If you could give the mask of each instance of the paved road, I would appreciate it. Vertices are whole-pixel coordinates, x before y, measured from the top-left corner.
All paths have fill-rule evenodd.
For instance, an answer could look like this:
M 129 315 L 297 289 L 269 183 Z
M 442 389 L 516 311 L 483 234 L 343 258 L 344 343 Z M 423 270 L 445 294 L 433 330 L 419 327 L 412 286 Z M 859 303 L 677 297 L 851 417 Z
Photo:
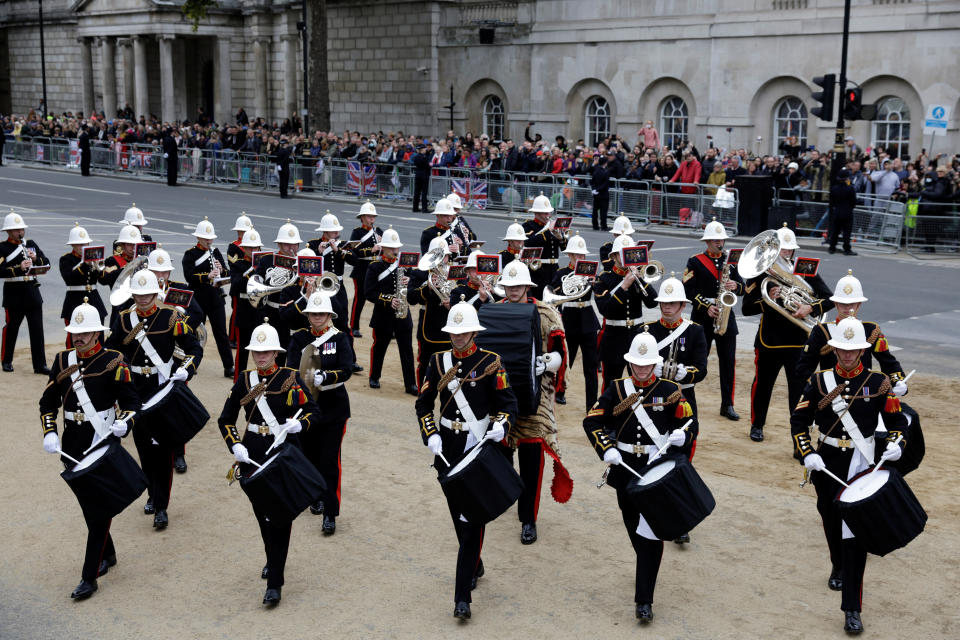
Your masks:
M 232 224 L 241 211 L 247 212 L 266 241 L 272 239 L 279 225 L 289 219 L 298 224 L 303 238 L 316 237 L 313 229 L 327 209 L 336 214 L 348 230 L 354 225 L 359 201 L 300 197 L 281 201 L 278 196 L 205 187 L 184 186 L 173 188 L 154 182 L 98 176 L 85 178 L 76 174 L 49 170 L 6 166 L 0 169 L 0 209 L 5 213 L 13 208 L 25 216 L 30 226 L 28 236 L 36 240 L 53 262 L 64 252 L 68 230 L 75 220 L 87 228 L 96 242 L 110 245 L 120 227 L 117 223 L 130 203 L 135 201 L 149 219 L 148 232 L 172 253 L 177 265 L 183 251 L 193 244 L 191 232 L 204 215 L 215 224 L 221 246 L 233 239 Z M 938 372 L 954 377 L 960 376 L 960 338 L 956 329 L 960 318 L 960 260 L 919 261 L 904 255 L 871 255 L 862 250 L 859 257 L 828 256 L 816 242 L 803 247 L 800 254 L 823 258 L 820 271 L 830 286 L 851 267 L 863 282 L 868 298 L 862 317 L 880 322 L 906 370 L 917 368 L 925 372 Z M 634 236 L 656 239 L 653 255 L 670 269 L 681 273 L 688 257 L 703 248 L 696 236 L 642 231 Z M 434 218 L 386 203 L 377 203 L 382 227 L 393 226 L 408 246 L 417 246 L 421 230 L 432 223 Z M 50 307 L 45 316 L 47 342 L 55 342 L 63 334 L 58 310 L 64 293 L 63 284 L 53 271 L 44 278 L 43 294 Z M 503 213 L 489 212 L 467 215 L 473 227 L 491 250 L 500 250 L 509 217 Z M 610 235 L 590 230 L 588 221 L 580 218 L 574 223 L 593 251 Z M 741 320 L 740 348 L 751 349 L 756 324 L 751 318 Z M 21 331 L 19 346 L 27 346 L 25 328 Z M 749 238 L 741 238 L 727 246 L 742 246 Z

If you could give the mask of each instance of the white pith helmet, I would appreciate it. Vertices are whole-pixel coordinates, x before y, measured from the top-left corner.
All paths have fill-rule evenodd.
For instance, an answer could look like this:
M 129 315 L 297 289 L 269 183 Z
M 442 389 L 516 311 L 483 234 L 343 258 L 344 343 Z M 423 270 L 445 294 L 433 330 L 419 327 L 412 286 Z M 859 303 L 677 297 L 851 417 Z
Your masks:
M 331 297 L 321 292 L 314 292 L 309 298 L 306 306 L 302 313 L 327 313 L 331 314 L 331 319 L 335 319 L 339 316 L 332 310 Z
M 100 314 L 96 307 L 88 303 L 88 298 L 85 297 L 83 303 L 75 307 L 71 315 L 69 325 L 65 327 L 65 331 L 72 334 L 76 334 L 92 332 L 107 331 L 108 327 L 104 326 L 101 319 Z
M 91 239 L 85 228 L 80 226 L 78 222 L 76 222 L 74 227 L 70 229 L 67 244 L 72 245 L 87 244 L 91 242 Z
M 302 241 L 297 227 L 291 223 L 288 218 L 288 222 L 280 226 L 277 236 L 274 243 L 300 244 Z
M 380 246 L 388 248 L 400 248 L 404 245 L 400 240 L 398 232 L 392 228 L 388 228 L 384 233 L 381 239 Z
M 135 226 L 127 224 L 122 228 L 118 236 L 117 242 L 123 244 L 136 244 L 142 242 L 142 236 L 140 230 Z
M 259 234 L 254 228 L 244 232 L 240 245 L 241 247 L 254 248 L 258 248 L 262 247 L 262 242 Z
M 858 278 L 854 277 L 851 270 L 848 270 L 847 275 L 840 278 L 837 283 L 834 294 L 830 297 L 830 301 L 849 304 L 866 302 L 868 299 L 864 295 L 861 283 Z
M 342 230 L 343 228 L 340 224 L 338 218 L 328 210 L 326 214 L 321 219 L 320 225 L 314 230 L 322 232 L 337 232 Z
M 636 335 L 631 342 L 628 352 L 624 354 L 624 359 L 628 362 L 641 366 L 656 364 L 662 364 L 663 360 L 658 351 L 656 338 L 645 330 L 645 331 Z
M 548 197 L 541 193 L 534 200 L 529 212 L 534 213 L 551 213 L 554 211 L 554 207 L 552 206 Z
M 137 207 L 133 202 L 130 208 L 126 209 L 123 219 L 120 222 L 120 224 L 130 224 L 138 226 L 143 226 L 147 225 L 147 221 L 141 209 Z
M 175 268 L 168 252 L 161 248 L 157 248 L 149 253 L 147 269 L 151 271 L 161 271 L 172 272 Z
M 251 219 L 243 211 L 240 216 L 236 220 L 234 225 L 232 231 L 244 232 L 249 230 L 253 228 L 253 224 Z
M 516 260 L 508 264 L 501 275 L 498 285 L 501 287 L 516 286 L 537 286 L 531 281 L 529 269 L 526 264 L 518 260 Z
M 628 235 L 632 235 L 635 231 L 630 220 L 627 216 L 621 214 L 615 219 L 610 232 L 617 235 L 625 234 Z
M 563 253 L 586 255 L 588 254 L 586 243 L 584 238 L 577 233 L 569 239 Z
M 505 241 L 509 241 L 513 240 L 518 241 L 525 241 L 527 237 L 522 225 L 516 222 L 514 222 L 508 226 L 506 234 L 503 239 Z
M 659 288 L 658 295 L 655 299 L 656 302 L 690 302 L 685 295 L 685 290 L 681 281 L 672 274 L 671 277 L 664 279 Z
M 204 217 L 204 220 L 199 222 L 196 227 L 196 229 L 192 235 L 198 238 L 212 240 L 217 238 L 215 233 L 213 224 L 209 221 L 207 217 Z
M 448 313 L 446 325 L 442 327 L 442 331 L 452 334 L 459 334 L 486 330 L 479 323 L 477 312 L 473 305 L 462 301 L 451 307 Z
M 834 325 L 830 325 L 831 338 L 827 343 L 837 349 L 848 350 L 867 349 L 871 347 L 870 343 L 866 341 L 865 331 L 862 323 L 857 319 L 853 317 L 846 317 Z
M 153 272 L 148 269 L 142 269 L 131 276 L 130 284 L 131 295 L 140 295 L 159 294 L 161 291 L 157 277 Z
M 251 351 L 276 351 L 285 352 L 286 350 L 280 346 L 279 336 L 277 330 L 268 323 L 270 322 L 264 322 L 264 324 L 258 325 L 251 334 L 250 343 L 246 346 L 246 350 Z
M 712 221 L 705 226 L 701 239 L 702 241 L 709 240 L 724 240 L 729 238 L 726 232 L 725 227 L 714 217 Z

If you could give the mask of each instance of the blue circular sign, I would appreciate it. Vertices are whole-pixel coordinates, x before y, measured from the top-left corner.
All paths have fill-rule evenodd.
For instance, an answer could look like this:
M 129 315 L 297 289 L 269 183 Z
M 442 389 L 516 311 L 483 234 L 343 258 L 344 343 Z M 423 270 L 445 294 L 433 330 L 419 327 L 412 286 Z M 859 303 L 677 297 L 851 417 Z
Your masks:
M 945 114 L 944 107 L 938 106 L 932 110 L 932 114 L 933 118 L 938 120 L 942 120 Z

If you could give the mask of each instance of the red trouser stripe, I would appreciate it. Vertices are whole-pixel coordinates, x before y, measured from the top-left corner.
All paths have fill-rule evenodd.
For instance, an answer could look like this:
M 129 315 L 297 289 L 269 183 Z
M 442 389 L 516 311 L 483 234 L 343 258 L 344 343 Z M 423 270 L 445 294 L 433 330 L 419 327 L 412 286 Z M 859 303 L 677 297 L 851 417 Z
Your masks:
M 65 345 L 67 349 L 71 349 L 73 345 L 72 342 L 72 334 L 67 331 Z M 64 321 L 65 326 L 69 326 L 70 320 L 67 318 L 65 318 Z
M 232 342 L 238 340 L 239 331 L 236 324 L 237 306 L 237 298 L 232 298 L 230 322 L 229 327 L 229 338 Z M 238 349 L 241 347 L 238 344 Z
M 542 448 L 545 445 L 541 444 L 538 474 L 534 505 L 534 521 L 536 521 L 538 514 L 540 501 L 542 482 L 543 473 L 545 461 L 545 457 Z
M 345 421 L 343 426 L 340 440 L 341 442 L 341 446 L 338 450 L 337 465 L 338 470 L 337 475 L 337 487 L 336 491 L 337 503 L 338 505 L 342 503 L 341 498 L 342 472 L 342 464 L 341 459 L 342 443 L 345 433 L 348 421 Z
M 372 372 L 374 359 L 374 354 L 376 346 L 377 340 L 377 334 L 376 329 L 372 329 L 372 342 L 370 350 L 370 360 L 369 371 Z
M 759 349 L 755 349 L 755 376 L 751 388 L 751 404 L 750 408 L 751 412 L 751 424 L 755 424 L 755 415 L 754 400 L 758 379 L 758 371 Z
M 358 299 L 362 294 L 360 290 L 361 286 L 358 278 L 352 278 L 355 290 L 351 306 L 350 321 L 350 327 L 351 329 L 359 327 L 359 319 L 356 314 Z

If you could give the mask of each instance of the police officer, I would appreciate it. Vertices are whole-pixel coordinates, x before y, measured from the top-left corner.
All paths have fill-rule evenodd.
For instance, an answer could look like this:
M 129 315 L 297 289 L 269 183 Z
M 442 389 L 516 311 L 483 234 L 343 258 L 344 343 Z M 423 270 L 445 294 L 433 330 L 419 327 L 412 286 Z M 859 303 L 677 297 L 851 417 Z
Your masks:
M 346 334 L 333 325 L 336 315 L 329 296 L 315 291 L 303 311 L 309 322 L 309 328 L 299 329 L 292 334 L 287 354 L 287 367 L 300 370 L 303 358 L 311 358 L 308 377 L 305 381 L 317 406 L 323 408 L 309 429 L 303 432 L 300 439 L 303 451 L 324 478 L 328 490 L 322 499 L 310 507 L 314 515 L 323 514 L 322 530 L 325 535 L 334 535 L 341 502 L 341 448 L 350 412 L 349 397 L 344 383 L 351 377 L 354 358 L 351 344 Z
M 857 194 L 855 189 L 851 184 L 850 170 L 842 169 L 838 173 L 836 182 L 831 187 L 829 197 L 830 202 L 829 229 L 829 253 L 833 255 L 836 251 L 836 246 L 841 233 L 843 234 L 843 254 L 847 256 L 857 256 L 851 246 L 851 236 L 853 224 L 854 209 L 857 205 Z
M 2 369 L 6 372 L 14 372 L 12 361 L 20 325 L 26 319 L 30 336 L 31 354 L 34 373 L 45 375 L 49 374 L 45 358 L 42 310 L 43 301 L 39 289 L 38 277 L 30 273 L 31 268 L 49 265 L 49 261 L 34 240 L 25 240 L 26 223 L 18 213 L 12 211 L 5 216 L 2 230 L 7 234 L 6 240 L 0 243 L 0 277 L 3 281 L 3 306 L 5 310 L 5 323 L 2 334 Z
M 378 214 L 375 207 L 369 200 L 362 205 L 357 215 L 360 225 L 352 230 L 350 240 L 359 243 L 348 253 L 347 260 L 352 266 L 351 276 L 354 286 L 354 292 L 350 316 L 350 326 L 352 334 L 356 339 L 362 337 L 360 330 L 360 319 L 365 301 L 363 292 L 367 269 L 370 263 L 375 260 L 380 250 L 379 243 L 383 230 L 375 225 Z
M 260 250 L 262 245 L 260 234 L 254 228 L 244 232 L 240 246 L 242 254 L 237 260 L 230 265 L 230 275 L 231 279 L 230 294 L 237 302 L 235 317 L 235 322 L 237 329 L 237 340 L 238 348 L 236 354 L 234 382 L 240 373 L 247 368 L 248 353 L 245 348 L 240 348 L 240 345 L 249 344 L 250 336 L 262 315 L 251 302 L 250 296 L 247 292 L 247 285 L 250 277 L 254 274 L 256 269 L 252 263 L 252 254 Z
M 131 380 L 129 368 L 119 352 L 103 348 L 98 338 L 106 328 L 102 323 L 100 310 L 90 304 L 82 303 L 71 311 L 66 331 L 72 335 L 75 348 L 57 353 L 48 382 L 39 403 L 44 451 L 51 454 L 62 453 L 62 461 L 68 470 L 75 465 L 69 460 L 80 461 L 95 442 L 123 437 L 133 424 L 141 403 Z M 78 600 L 88 598 L 98 589 L 97 579 L 117 563 L 116 551 L 110 531 L 111 519 L 96 515 L 95 510 L 82 509 L 88 530 L 81 580 L 70 596 Z M 57 430 L 56 418 L 59 408 L 63 409 L 64 425 L 62 445 Z
M 81 124 L 81 132 L 78 138 L 78 147 L 80 154 L 80 162 L 81 174 L 84 178 L 90 176 L 91 153 L 90 140 L 87 124 Z
M 473 251 L 468 256 L 465 265 L 466 280 L 454 288 L 451 293 L 451 299 L 456 300 L 464 299 L 468 303 L 478 309 L 483 304 L 497 301 L 491 284 L 479 276 L 477 272 L 477 259 L 481 252 Z
M 584 295 L 576 299 L 564 302 L 560 306 L 569 357 L 568 367 L 572 367 L 578 351 L 582 351 L 582 365 L 585 381 L 585 398 L 587 411 L 595 403 L 598 393 L 597 373 L 599 362 L 597 336 L 600 330 L 599 315 L 594 298 L 592 283 L 589 284 Z M 558 270 L 551 285 L 552 292 L 559 297 L 563 295 L 563 278 L 568 277 L 575 272 L 578 261 L 588 255 L 586 241 L 577 233 L 570 238 L 564 251 L 569 259 L 568 265 Z M 557 404 L 566 404 L 564 383 L 563 388 L 558 388 L 556 398 Z
M 91 239 L 85 228 L 76 223 L 69 233 L 68 244 L 72 250 L 62 255 L 59 261 L 60 274 L 66 286 L 66 291 L 60 317 L 64 320 L 65 325 L 69 324 L 72 311 L 86 300 L 97 309 L 101 323 L 106 316 L 106 310 L 96 286 L 100 276 L 99 264 L 92 262 L 84 262 L 83 257 L 84 248 L 90 244 Z M 72 332 L 67 332 L 66 348 L 72 348 Z
M 234 225 L 231 230 L 237 232 L 237 239 L 232 242 L 227 248 L 227 267 L 232 271 L 233 264 L 245 256 L 241 246 L 244 233 L 249 230 L 254 228 L 252 221 L 243 211 L 237 218 Z M 236 348 L 238 344 L 237 339 L 236 315 L 239 298 L 235 296 L 231 288 L 230 294 L 231 300 L 231 312 L 228 331 L 232 348 Z M 239 353 L 242 349 L 237 348 Z
M 839 321 L 828 344 L 834 348 L 837 361 L 833 368 L 817 371 L 807 383 L 790 419 L 795 452 L 811 477 L 817 494 L 817 507 L 827 541 L 832 568 L 828 584 L 829 588 L 842 591 L 841 607 L 845 618 L 844 630 L 850 633 L 862 633 L 863 627 L 860 615 L 866 552 L 842 521 L 836 497 L 842 486 L 824 471 L 847 481 L 877 462 L 898 460 L 909 437 L 908 424 L 897 397 L 893 394 L 889 378 L 881 372 L 868 370 L 861 361 L 862 352 L 873 347 L 867 341 L 862 323 L 851 316 Z M 814 450 L 809 426 L 815 422 L 819 429 L 819 446 Z M 876 428 L 881 417 L 887 432 L 886 436 Z
M 279 228 L 275 242 L 278 248 L 276 254 L 263 256 L 255 267 L 254 275 L 258 281 L 270 287 L 281 288 L 265 297 L 262 310 L 269 319 L 270 323 L 278 333 L 282 344 L 288 344 L 291 330 L 287 320 L 281 312 L 285 306 L 293 303 L 300 295 L 300 285 L 297 278 L 295 266 L 292 271 L 276 264 L 276 255 L 286 256 L 295 260 L 302 241 L 297 227 L 288 220 Z M 277 363 L 282 365 L 284 359 Z
M 178 137 L 176 137 L 174 132 L 171 128 L 167 128 L 164 133 L 164 137 L 162 143 L 163 151 L 163 155 L 166 165 L 167 182 L 168 186 L 176 186 L 178 172 L 179 160 Z
M 462 240 L 452 232 L 451 225 L 456 217 L 451 203 L 445 198 L 438 200 L 433 212 L 436 217 L 436 223 L 422 231 L 419 245 L 421 254 L 425 254 L 432 240 L 436 238 L 442 238 L 451 247 L 451 253 L 459 254 L 459 250 L 462 245 Z
M 525 222 L 523 227 L 527 235 L 525 247 L 541 247 L 541 267 L 533 272 L 535 285 L 533 291 L 533 296 L 538 299 L 542 298 L 544 288 L 551 283 L 557 270 L 561 251 L 564 247 L 564 240 L 562 234 L 553 227 L 554 221 L 551 216 L 555 210 L 547 197 L 541 193 L 534 201 L 529 212 L 534 214 L 534 218 Z
M 400 357 L 404 388 L 409 395 L 418 395 L 414 370 L 411 339 L 412 323 L 409 311 L 401 313 L 407 301 L 397 295 L 398 291 L 404 291 L 409 283 L 409 277 L 401 274 L 398 264 L 399 249 L 403 246 L 396 231 L 391 228 L 384 232 L 381 242 L 381 252 L 379 260 L 371 264 L 367 273 L 364 292 L 366 300 L 374 304 L 373 311 L 369 325 L 373 331 L 373 343 L 371 347 L 371 361 L 369 377 L 369 387 L 379 389 L 384 357 L 392 339 L 396 339 Z M 403 315 L 398 317 L 398 311 Z
M 414 270 L 408 290 L 407 300 L 410 305 L 421 305 L 418 319 L 417 332 L 418 347 L 416 377 L 418 389 L 422 383 L 432 354 L 450 348 L 449 336 L 441 329 L 445 323 L 450 304 L 449 298 L 443 300 L 430 284 L 431 273 L 426 271 Z M 428 252 L 442 249 L 444 257 L 441 265 L 447 265 L 450 253 L 449 246 L 445 240 L 438 237 L 431 241 Z
M 773 387 L 781 369 L 786 372 L 789 406 L 795 406 L 806 381 L 797 375 L 797 364 L 808 336 L 806 331 L 786 318 L 768 304 L 761 295 L 761 285 L 767 275 L 763 273 L 746 281 L 742 309 L 745 316 L 762 315 L 755 339 L 755 355 L 756 369 L 751 391 L 751 420 L 750 439 L 758 443 L 764 439 L 763 431 Z M 812 288 L 815 299 L 813 304 L 805 304 L 792 314 L 797 319 L 822 316 L 835 305 L 828 298 L 833 294 L 818 275 L 806 280 Z M 776 230 L 780 243 L 780 255 L 778 260 L 789 274 L 794 271 L 794 252 L 798 248 L 794 232 L 785 226 Z M 769 290 L 770 297 L 777 300 L 780 290 L 780 286 L 772 286 Z
M 630 236 L 621 235 L 614 240 L 611 253 L 612 259 L 611 269 L 602 273 L 593 286 L 596 304 L 604 320 L 599 342 L 599 351 L 604 389 L 622 374 L 624 363 L 622 354 L 628 350 L 632 339 L 642 324 L 643 307 L 653 308 L 656 304 L 654 288 L 643 281 L 636 269 L 622 267 L 622 248 L 634 246 L 634 241 Z
M 226 444 L 234 456 L 241 476 L 248 476 L 255 470 L 253 463 L 262 464 L 268 457 L 268 451 L 278 438 L 283 438 L 281 446 L 299 446 L 297 434 L 316 423 L 318 410 L 312 399 L 303 392 L 305 384 L 295 369 L 278 366 L 277 360 L 284 357 L 278 334 L 268 322 L 256 327 L 246 349 L 251 352 L 256 368 L 245 371 L 234 384 L 218 419 L 218 426 Z M 252 504 L 265 548 L 266 564 L 260 576 L 268 581 L 262 604 L 271 608 L 280 603 L 292 521 L 269 517 L 256 504 Z M 238 431 L 237 420 L 242 410 L 247 424 L 242 434 Z M 293 419 L 299 411 L 301 417 Z
M 628 217 L 621 213 L 615 220 L 610 232 L 613 236 L 612 239 L 602 244 L 599 250 L 599 254 L 601 265 L 605 271 L 612 270 L 612 260 L 611 255 L 614 239 L 620 235 L 625 235 L 632 236 L 635 232 Z
M 499 253 L 500 257 L 501 268 L 515 260 L 519 260 L 527 238 L 526 233 L 522 225 L 515 221 L 515 222 L 509 225 L 503 240 L 507 242 L 507 247 Z
M 451 306 L 443 331 L 450 334 L 452 349 L 432 355 L 416 404 L 421 439 L 434 455 L 434 467 L 441 473 L 448 468 L 448 462 L 460 457 L 467 449 L 484 440 L 501 441 L 512 424 L 517 410 L 516 398 L 497 354 L 477 347 L 474 342 L 477 332 L 484 330 L 472 305 L 462 302 Z M 468 620 L 471 616 L 471 590 L 484 572 L 481 553 L 485 525 L 470 522 L 461 515 L 459 505 L 445 492 L 448 506 L 459 544 L 456 569 L 454 617 Z M 440 415 L 435 417 L 434 410 L 439 400 Z
M 688 454 L 697 435 L 696 421 L 686 430 L 682 429 L 683 424 L 694 415 L 678 384 L 658 377 L 655 373 L 656 366 L 664 364 L 655 339 L 650 333 L 644 332 L 633 337 L 629 349 L 623 356 L 629 366 L 630 376 L 611 381 L 583 421 L 583 427 L 589 441 L 600 458 L 611 465 L 606 483 L 617 491 L 617 500 L 628 535 L 636 554 L 635 594 L 636 616 L 642 623 L 649 623 L 653 617 L 652 606 L 656 582 L 663 550 L 663 541 L 657 538 L 647 522 L 632 504 L 625 490 L 633 475 L 620 465 L 626 465 L 636 472 L 654 459 L 657 452 L 666 445 Z
M 199 222 L 193 234 L 198 243 L 184 253 L 182 260 L 184 275 L 205 318 L 209 321 L 212 333 L 215 339 L 223 368 L 224 377 L 234 379 L 234 361 L 226 326 L 223 286 L 229 282 L 228 266 L 219 249 L 212 246 L 212 242 L 216 237 L 213 224 L 206 218 Z
M 727 254 L 723 250 L 727 235 L 724 226 L 714 218 L 705 228 L 701 239 L 706 245 L 705 251 L 689 258 L 683 275 L 683 279 L 686 296 L 692 300 L 691 319 L 703 329 L 708 354 L 712 343 L 716 343 L 719 371 L 721 401 L 720 415 L 734 421 L 739 420 L 739 415 L 734 408 L 736 338 L 738 331 L 734 309 L 730 309 L 725 332 L 721 336 L 714 331 L 715 321 L 722 309 L 717 299 L 720 288 L 720 281 L 726 269 L 728 276 L 723 290 L 741 298 L 744 292 L 743 280 L 734 265 L 727 267 Z
M 192 379 L 204 354 L 192 330 L 178 310 L 157 304 L 160 287 L 156 276 L 151 270 L 141 270 L 131 279 L 131 289 L 134 305 L 120 313 L 105 346 L 121 352 L 129 365 L 134 386 L 143 404 L 148 407 L 159 405 L 156 409 L 140 419 L 134 433 L 134 439 L 143 469 L 149 482 L 149 501 L 144 513 L 154 512 L 153 526 L 158 530 L 166 529 L 169 522 L 167 511 L 172 483 L 174 452 L 169 446 L 160 443 L 151 435 L 151 430 L 165 430 L 167 418 L 162 408 L 165 393 L 169 393 L 168 381 L 184 381 Z M 182 363 L 173 371 L 174 360 L 173 355 L 177 346 L 186 355 Z
M 280 143 L 280 147 L 277 152 L 276 157 L 276 164 L 280 195 L 282 199 L 288 198 L 288 190 L 290 175 L 291 151 L 287 137 L 282 137 Z
M 417 154 L 413 157 L 412 162 L 414 169 L 413 212 L 429 212 L 428 197 L 430 174 L 431 170 L 430 157 L 427 152 L 427 145 L 421 143 L 417 148 Z

